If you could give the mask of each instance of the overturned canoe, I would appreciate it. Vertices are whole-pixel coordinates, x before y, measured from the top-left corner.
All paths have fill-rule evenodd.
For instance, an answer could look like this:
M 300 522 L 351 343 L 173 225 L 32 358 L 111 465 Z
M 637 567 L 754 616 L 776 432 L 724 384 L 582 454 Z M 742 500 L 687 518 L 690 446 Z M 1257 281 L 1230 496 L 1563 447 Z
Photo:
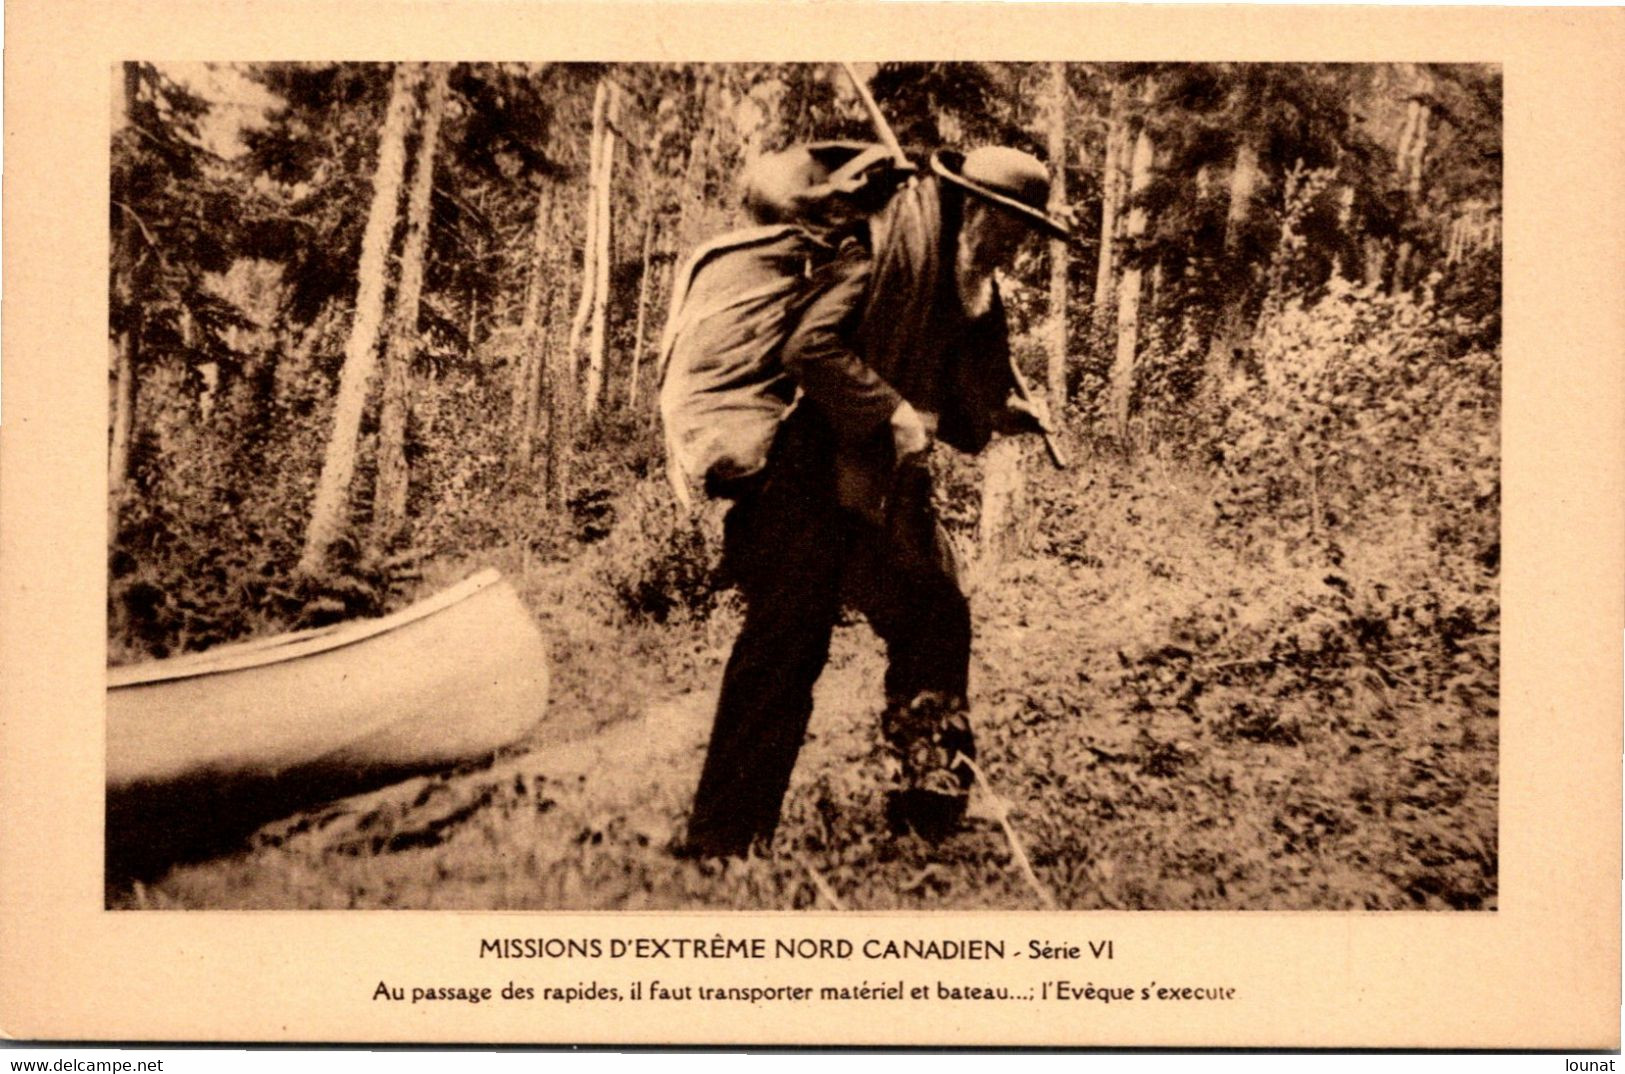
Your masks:
M 449 765 L 489 755 L 525 734 L 541 717 L 547 696 L 546 647 L 537 625 L 510 585 L 492 569 L 394 614 L 217 648 L 207 652 L 109 670 L 107 700 L 107 780 L 110 796 L 134 788 L 214 781 L 275 780 L 294 773 L 364 777 L 382 772 Z

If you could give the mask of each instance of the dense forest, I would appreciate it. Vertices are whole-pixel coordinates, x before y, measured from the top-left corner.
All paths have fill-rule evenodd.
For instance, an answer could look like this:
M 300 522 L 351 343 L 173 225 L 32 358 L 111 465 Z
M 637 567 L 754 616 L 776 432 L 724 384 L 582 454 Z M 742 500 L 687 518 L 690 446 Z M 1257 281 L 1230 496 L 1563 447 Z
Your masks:
M 739 611 L 717 574 L 717 511 L 685 512 L 667 486 L 657 406 L 658 343 L 676 267 L 698 242 L 746 222 L 737 177 L 759 155 L 813 139 L 876 139 L 853 86 L 837 64 L 133 64 L 115 78 L 110 189 L 109 661 L 122 664 L 389 610 L 486 564 L 503 568 L 544 626 L 554 651 L 555 699 L 528 752 L 345 808 L 343 821 L 263 832 L 236 858 L 181 867 L 129 897 L 144 905 L 939 906 L 1488 908 L 1496 903 L 1502 77 L 1496 67 L 1428 64 L 886 63 L 857 66 L 911 158 L 997 142 L 1037 154 L 1076 223 L 1072 241 L 1034 243 L 1002 282 L 1017 361 L 1049 404 L 1074 465 L 1059 472 L 1032 438 L 1002 439 L 978 460 L 937 452 L 943 511 L 965 556 L 979 634 L 974 701 L 995 822 L 939 849 L 891 842 L 880 829 L 869 767 L 880 656 L 860 626 L 842 629 L 778 840 L 787 853 L 720 872 L 660 855 L 687 803 L 717 679 Z

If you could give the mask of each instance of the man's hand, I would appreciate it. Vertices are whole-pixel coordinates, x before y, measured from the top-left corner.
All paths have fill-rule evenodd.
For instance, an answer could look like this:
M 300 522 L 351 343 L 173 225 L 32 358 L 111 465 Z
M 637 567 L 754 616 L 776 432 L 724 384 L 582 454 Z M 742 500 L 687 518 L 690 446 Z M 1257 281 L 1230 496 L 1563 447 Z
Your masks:
M 890 424 L 894 445 L 895 459 L 900 463 L 907 459 L 924 454 L 929 450 L 932 432 L 925 419 L 905 400 L 898 405 L 891 415 Z
M 1025 399 L 1013 392 L 1006 400 L 1005 409 L 1000 425 L 1000 431 L 1009 434 L 1034 432 L 1053 433 L 1053 427 L 1046 403 L 1040 398 Z

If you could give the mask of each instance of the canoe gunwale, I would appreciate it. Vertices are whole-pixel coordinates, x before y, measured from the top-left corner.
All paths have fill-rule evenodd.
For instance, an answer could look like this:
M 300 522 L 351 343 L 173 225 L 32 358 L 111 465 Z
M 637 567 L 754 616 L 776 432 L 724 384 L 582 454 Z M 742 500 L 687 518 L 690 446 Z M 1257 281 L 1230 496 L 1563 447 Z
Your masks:
M 362 643 L 460 604 L 501 581 L 501 573 L 490 567 L 450 587 L 388 615 L 372 619 L 343 622 L 308 630 L 291 632 L 168 659 L 108 669 L 107 688 L 112 690 L 234 672 L 315 656 Z

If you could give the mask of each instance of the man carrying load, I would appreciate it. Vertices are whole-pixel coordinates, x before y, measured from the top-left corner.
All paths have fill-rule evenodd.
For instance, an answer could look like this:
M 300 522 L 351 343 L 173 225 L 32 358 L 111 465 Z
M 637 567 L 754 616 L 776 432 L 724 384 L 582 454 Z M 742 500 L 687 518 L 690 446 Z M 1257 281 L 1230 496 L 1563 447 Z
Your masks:
M 1037 233 L 1065 237 L 1066 223 L 1044 210 L 1050 184 L 1043 164 L 1023 151 L 990 146 L 965 154 L 937 153 L 927 174 L 907 181 L 874 216 L 832 230 L 834 252 L 813 264 L 779 352 L 784 380 L 775 389 L 787 401 L 758 469 L 728 491 L 737 500 L 726 519 L 725 563 L 745 599 L 745 620 L 726 668 L 710 743 L 681 853 L 743 856 L 755 841 L 771 838 L 812 709 L 812 696 L 843 601 L 859 609 L 888 647 L 881 732 L 899 784 L 887 797 L 892 825 L 936 840 L 952 831 L 963 817 L 975 753 L 966 700 L 972 625 L 950 546 L 933 510 L 928 454 L 935 439 L 970 454 L 982 450 L 993 433 L 1047 431 L 1047 415 L 1018 392 L 994 270 L 1011 266 L 1025 238 Z

